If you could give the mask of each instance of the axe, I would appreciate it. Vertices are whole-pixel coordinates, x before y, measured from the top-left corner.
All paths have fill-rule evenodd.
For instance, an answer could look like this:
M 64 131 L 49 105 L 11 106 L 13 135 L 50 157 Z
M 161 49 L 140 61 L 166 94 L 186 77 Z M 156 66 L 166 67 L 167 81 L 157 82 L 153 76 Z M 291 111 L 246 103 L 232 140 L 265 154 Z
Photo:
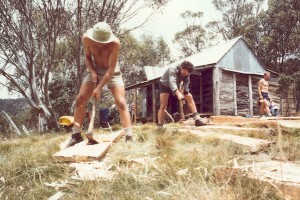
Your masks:
M 90 121 L 88 129 L 86 133 L 86 136 L 88 140 L 88 144 L 87 142 L 88 145 L 98 144 L 98 142 L 94 139 L 93 138 L 93 134 L 94 124 L 95 116 L 96 104 L 96 100 L 94 97 L 93 99 L 92 112 Z

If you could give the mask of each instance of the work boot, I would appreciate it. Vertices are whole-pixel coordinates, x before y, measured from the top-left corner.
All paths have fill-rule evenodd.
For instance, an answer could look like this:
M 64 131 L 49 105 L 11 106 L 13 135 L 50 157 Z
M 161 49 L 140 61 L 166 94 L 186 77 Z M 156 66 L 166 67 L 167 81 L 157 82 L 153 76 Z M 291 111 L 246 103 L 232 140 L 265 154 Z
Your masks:
M 125 135 L 125 142 L 132 142 L 133 140 L 131 135 Z
M 83 140 L 82 135 L 81 137 L 81 133 L 74 133 L 76 134 L 72 134 L 72 136 L 69 142 L 66 146 L 66 148 L 73 146 L 78 143 L 82 142 Z
M 201 119 L 196 119 L 195 121 L 195 125 L 196 127 L 200 126 L 204 126 L 208 124 L 204 123 Z
M 86 134 L 86 136 L 88 140 L 87 146 L 88 145 L 94 145 L 100 143 L 94 139 L 93 136 L 94 135 Z

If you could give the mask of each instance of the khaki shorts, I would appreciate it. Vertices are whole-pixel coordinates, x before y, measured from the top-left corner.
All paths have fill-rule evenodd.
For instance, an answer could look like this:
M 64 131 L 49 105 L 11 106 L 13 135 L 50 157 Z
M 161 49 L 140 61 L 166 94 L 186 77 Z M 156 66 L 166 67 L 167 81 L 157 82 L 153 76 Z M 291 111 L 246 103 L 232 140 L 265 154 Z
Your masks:
M 108 80 L 107 87 L 110 88 L 119 86 L 123 86 L 124 88 L 124 82 L 122 76 L 123 75 L 119 72 L 116 73 L 115 72 L 109 81 Z M 93 82 L 92 81 L 92 77 L 90 72 L 89 71 L 83 81 L 83 83 Z M 104 75 L 105 74 L 98 74 L 98 81 L 99 83 L 102 79 Z

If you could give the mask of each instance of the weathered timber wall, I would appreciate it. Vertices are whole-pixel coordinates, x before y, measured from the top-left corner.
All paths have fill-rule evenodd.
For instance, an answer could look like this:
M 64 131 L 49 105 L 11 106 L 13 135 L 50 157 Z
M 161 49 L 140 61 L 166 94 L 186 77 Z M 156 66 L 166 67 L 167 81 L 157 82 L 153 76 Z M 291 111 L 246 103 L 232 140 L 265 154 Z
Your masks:
M 248 86 L 248 75 L 242 74 L 238 74 L 237 72 L 236 77 L 236 86 L 237 104 L 237 114 L 241 116 L 245 116 L 249 110 L 249 103 Z
M 220 107 L 221 115 L 234 115 L 234 95 L 233 88 L 234 90 L 233 77 L 233 73 L 228 71 L 222 70 L 220 70 Z

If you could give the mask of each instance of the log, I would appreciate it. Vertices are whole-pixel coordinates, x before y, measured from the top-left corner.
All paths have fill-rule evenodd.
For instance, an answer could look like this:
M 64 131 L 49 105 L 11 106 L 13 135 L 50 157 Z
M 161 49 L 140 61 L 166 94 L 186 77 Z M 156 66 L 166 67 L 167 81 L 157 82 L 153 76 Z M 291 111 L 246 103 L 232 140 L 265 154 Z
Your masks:
M 20 136 L 21 134 L 20 130 L 19 130 L 13 121 L 7 113 L 3 110 L 2 111 L 3 115 L 2 115 L 6 120 L 9 124 L 13 132 L 14 132 L 18 135 Z

